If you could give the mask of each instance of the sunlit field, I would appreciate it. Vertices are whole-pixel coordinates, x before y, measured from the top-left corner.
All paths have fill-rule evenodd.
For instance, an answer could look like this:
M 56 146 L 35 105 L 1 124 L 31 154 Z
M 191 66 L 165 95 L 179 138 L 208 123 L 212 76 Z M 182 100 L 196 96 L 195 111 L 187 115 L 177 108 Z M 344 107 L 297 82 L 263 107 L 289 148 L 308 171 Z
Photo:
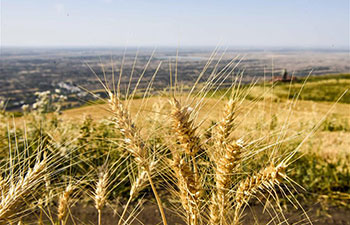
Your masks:
M 182 88 L 172 73 L 170 86 L 162 91 L 152 92 L 152 79 L 145 90 L 138 91 L 137 86 L 129 92 L 121 92 L 119 86 L 105 80 L 100 83 L 108 97 L 82 107 L 62 111 L 61 107 L 65 100 L 59 93 L 46 92 L 38 93 L 36 102 L 31 106 L 26 106 L 21 114 L 1 111 L 1 194 L 0 220 L 2 224 L 157 224 L 289 224 L 294 223 L 311 224 L 315 221 L 326 224 L 332 221 L 347 219 L 341 214 L 335 219 L 328 215 L 331 206 L 344 211 L 349 205 L 350 189 L 350 135 L 349 74 L 302 78 L 286 83 L 263 80 L 250 84 L 241 83 L 243 75 L 232 73 L 229 65 L 226 69 L 210 75 L 205 82 L 196 82 L 192 88 Z M 231 86 L 220 87 L 220 82 L 229 77 L 233 80 Z

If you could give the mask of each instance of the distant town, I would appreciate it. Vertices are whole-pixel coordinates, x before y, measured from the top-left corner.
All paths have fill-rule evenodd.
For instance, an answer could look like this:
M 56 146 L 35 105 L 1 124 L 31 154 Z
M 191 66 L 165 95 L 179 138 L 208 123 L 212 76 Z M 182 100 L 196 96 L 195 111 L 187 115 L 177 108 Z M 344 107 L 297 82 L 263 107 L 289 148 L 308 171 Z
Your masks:
M 256 78 L 268 80 L 279 81 L 295 79 L 295 77 L 308 75 L 310 72 L 314 75 L 340 73 L 345 73 L 350 70 L 348 50 L 326 51 L 319 50 L 277 49 L 264 50 L 260 49 L 232 49 L 224 51 L 219 51 L 213 54 L 213 49 L 178 49 L 178 57 L 176 48 L 163 48 L 155 50 L 151 49 L 133 49 L 125 50 L 121 48 L 66 48 L 62 49 L 46 48 L 2 48 L 0 62 L 0 98 L 6 101 L 6 110 L 19 111 L 23 105 L 34 103 L 36 98 L 35 93 L 43 91 L 57 92 L 68 97 L 64 108 L 69 108 L 81 105 L 99 96 L 103 97 L 104 91 L 99 79 L 112 85 L 112 81 L 117 82 L 121 73 L 121 86 L 125 91 L 130 82 L 132 88 L 137 82 L 139 77 L 144 73 L 142 81 L 139 86 L 140 90 L 146 87 L 162 61 L 153 84 L 154 91 L 161 90 L 169 85 L 170 73 L 174 75 L 176 64 L 178 80 L 189 87 L 196 79 L 208 62 L 210 63 L 202 79 L 203 82 L 215 68 L 218 71 L 232 61 L 236 66 L 234 72 L 236 74 L 243 74 L 243 82 L 249 82 Z

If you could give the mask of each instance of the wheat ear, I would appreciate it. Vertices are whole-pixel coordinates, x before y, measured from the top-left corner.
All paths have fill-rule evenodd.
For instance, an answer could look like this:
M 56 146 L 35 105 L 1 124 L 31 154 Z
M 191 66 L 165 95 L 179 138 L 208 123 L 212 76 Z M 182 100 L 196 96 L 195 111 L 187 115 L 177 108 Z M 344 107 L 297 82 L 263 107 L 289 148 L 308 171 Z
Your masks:
M 279 185 L 280 183 L 286 176 L 285 172 L 286 166 L 282 164 L 275 166 L 272 164 L 265 168 L 260 171 L 255 175 L 247 178 L 239 183 L 236 193 L 235 198 L 235 204 L 236 202 L 234 217 L 235 224 L 239 224 L 239 221 L 242 207 L 244 204 L 248 204 L 250 198 L 256 195 L 258 192 L 274 188 L 275 185 Z
M 198 171 L 195 158 L 196 154 L 201 148 L 199 136 L 196 135 L 196 127 L 194 126 L 194 122 L 191 118 L 192 110 L 190 107 L 182 107 L 180 103 L 174 98 L 172 103 L 173 107 L 172 118 L 173 123 L 172 123 L 174 132 L 177 134 L 177 139 L 185 153 L 190 158 L 191 162 L 185 161 L 177 151 L 173 151 L 173 160 L 172 167 L 175 173 L 177 180 L 177 185 L 179 189 L 181 203 L 187 214 L 188 224 L 195 225 L 198 223 L 200 200 L 202 189 L 198 176 Z
M 16 176 L 11 177 L 10 181 L 8 181 L 9 187 L 4 184 L 2 186 L 2 194 L 0 202 L 0 224 L 8 221 L 17 216 L 20 211 L 29 201 L 29 197 L 32 193 L 36 191 L 38 187 L 43 181 L 43 176 L 45 172 L 47 161 L 46 153 L 45 152 L 43 158 L 40 162 L 38 159 L 33 168 L 29 168 L 25 176 L 20 176 L 17 181 Z M 40 156 L 37 157 L 40 158 Z
M 196 129 L 197 129 L 194 125 L 194 121 L 190 118 L 193 110 L 191 107 L 182 107 L 178 100 L 174 98 L 172 103 L 173 107 L 172 117 L 173 119 L 173 129 L 176 133 L 179 141 L 182 147 L 185 151 L 187 155 L 194 156 L 200 149 L 200 139 L 196 134 Z
M 94 193 L 95 208 L 97 209 L 98 213 L 98 225 L 101 225 L 101 215 L 102 209 L 104 206 L 106 202 L 107 198 L 107 191 L 108 181 L 109 175 L 107 171 L 102 171 L 99 173 L 98 182 L 96 183 L 95 194 Z
M 236 107 L 236 103 L 237 104 L 235 100 L 231 98 L 227 103 L 225 106 L 224 111 L 224 116 L 222 120 L 218 125 L 217 140 L 218 141 L 220 145 L 225 144 L 228 140 L 228 139 L 234 128 L 234 120 L 236 115 L 235 111 Z
M 225 211 L 228 200 L 227 194 L 232 182 L 231 181 L 233 172 L 235 168 L 239 165 L 241 156 L 241 146 L 231 140 L 229 137 L 232 132 L 234 128 L 235 111 L 236 107 L 236 101 L 231 98 L 225 106 L 224 111 L 224 116 L 222 120 L 218 123 L 215 136 L 215 146 L 214 153 L 212 159 L 216 165 L 215 173 L 216 189 L 216 193 L 213 193 L 210 208 L 210 220 L 211 224 L 222 224 L 225 218 Z
M 61 225 L 65 225 L 65 220 L 68 212 L 69 206 L 69 202 L 72 194 L 74 190 L 74 188 L 72 184 L 69 184 L 64 191 L 59 197 L 58 208 L 58 220 L 60 221 Z
M 124 142 L 127 146 L 126 150 L 132 155 L 133 155 L 135 160 L 139 165 L 144 166 L 146 170 L 148 166 L 147 163 L 147 148 L 144 142 L 140 136 L 140 132 L 135 125 L 132 120 L 130 114 L 117 96 L 111 92 L 109 92 L 109 102 L 111 109 L 114 114 L 115 122 L 117 128 L 122 134 L 124 138 Z
M 146 145 L 144 141 L 142 140 L 139 129 L 134 124 L 128 111 L 124 106 L 118 96 L 114 94 L 110 91 L 108 91 L 109 97 L 109 104 L 111 109 L 115 116 L 116 124 L 117 129 L 121 132 L 124 137 L 124 142 L 127 146 L 127 151 L 129 151 L 131 155 L 133 155 L 135 161 L 141 169 L 145 170 L 147 174 L 148 180 L 150 184 L 158 205 L 162 219 L 164 225 L 167 225 L 167 223 L 163 207 L 160 198 L 152 180 L 151 176 L 150 163 L 148 163 L 148 150 Z
M 226 144 L 224 149 L 224 155 L 217 160 L 216 165 L 216 172 L 215 176 L 216 184 L 216 193 L 213 193 L 212 199 L 212 204 L 210 207 L 210 218 L 211 224 L 217 224 L 222 223 L 224 219 L 226 207 L 228 202 L 228 198 L 227 194 L 232 184 L 232 174 L 234 170 L 239 164 L 241 155 L 241 151 L 242 147 L 235 142 L 231 144 Z
M 183 160 L 175 159 L 172 166 L 176 177 L 178 182 L 177 183 L 180 193 L 180 197 L 181 203 L 187 214 L 188 220 L 188 224 L 191 225 L 197 224 L 198 216 L 199 212 L 200 200 L 202 189 L 199 183 L 197 182 L 194 174 L 187 163 Z

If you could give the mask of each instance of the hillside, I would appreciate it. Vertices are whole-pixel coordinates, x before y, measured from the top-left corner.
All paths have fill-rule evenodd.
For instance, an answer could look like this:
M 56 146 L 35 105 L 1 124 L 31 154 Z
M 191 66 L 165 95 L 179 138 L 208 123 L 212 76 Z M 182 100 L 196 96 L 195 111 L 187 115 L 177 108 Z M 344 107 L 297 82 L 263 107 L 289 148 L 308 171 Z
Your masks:
M 313 76 L 306 78 L 299 78 L 295 81 L 289 82 L 283 82 L 259 84 L 253 88 L 251 97 L 257 97 L 261 93 L 265 91 L 271 97 L 281 99 L 291 99 L 295 98 L 300 91 L 300 95 L 299 99 L 303 100 L 320 101 L 332 102 L 336 102 L 343 93 L 350 88 L 350 74 L 336 74 L 332 75 Z M 350 93 L 349 91 L 338 101 L 344 103 L 350 103 Z

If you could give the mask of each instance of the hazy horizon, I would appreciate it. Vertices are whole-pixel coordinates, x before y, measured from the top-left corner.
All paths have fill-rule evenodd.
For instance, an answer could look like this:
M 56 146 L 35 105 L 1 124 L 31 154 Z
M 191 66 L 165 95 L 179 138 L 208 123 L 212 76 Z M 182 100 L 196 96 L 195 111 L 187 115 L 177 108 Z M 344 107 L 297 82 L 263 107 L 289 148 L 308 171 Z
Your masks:
M 237 46 L 224 46 L 217 44 L 219 45 L 205 45 L 201 46 L 191 45 L 182 46 L 168 45 L 162 45 L 154 46 L 150 45 L 132 46 L 126 46 L 100 45 L 102 46 L 95 45 L 91 46 L 57 45 L 46 46 L 38 45 L 26 45 L 28 46 L 20 45 L 1 45 L 2 49 L 43 49 L 54 50 L 59 49 L 63 50 L 78 49 L 104 49 L 125 50 L 140 50 L 144 49 L 151 50 L 182 50 L 197 50 L 212 51 L 217 48 L 228 51 L 232 50 L 253 51 L 315 51 L 349 51 L 350 46 L 339 46 L 335 47 L 315 46 L 310 47 L 298 46 Z

